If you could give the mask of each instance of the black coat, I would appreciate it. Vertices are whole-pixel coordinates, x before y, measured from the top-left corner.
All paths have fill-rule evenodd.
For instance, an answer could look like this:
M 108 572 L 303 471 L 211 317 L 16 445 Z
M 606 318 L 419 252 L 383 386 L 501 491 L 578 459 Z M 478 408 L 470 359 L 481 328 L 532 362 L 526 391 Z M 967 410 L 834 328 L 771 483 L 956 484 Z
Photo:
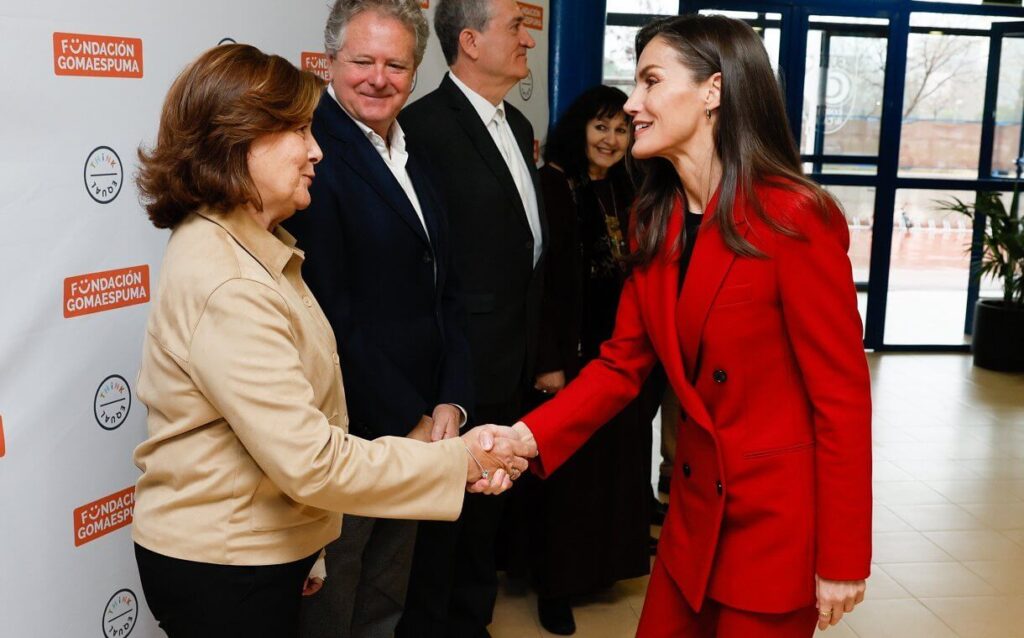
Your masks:
M 361 436 L 405 435 L 439 403 L 454 403 L 469 408 L 472 402 L 469 356 L 464 313 L 459 305 L 457 280 L 451 267 L 451 247 L 442 203 L 424 168 L 425 160 L 410 143 L 407 170 L 417 195 L 429 233 L 429 239 L 409 199 L 370 141 L 326 91 L 314 114 L 312 130 L 324 153 L 311 188 L 312 204 L 284 224 L 306 252 L 302 275 L 326 313 L 337 337 L 352 433 Z
M 407 107 L 399 117 L 412 145 L 428 154 L 446 205 L 451 232 L 454 261 L 459 274 L 468 320 L 476 399 L 478 405 L 499 405 L 511 401 L 534 376 L 545 256 L 533 266 L 533 238 L 519 193 L 506 164 L 481 119 L 461 90 L 446 75 L 439 88 Z M 539 201 L 540 189 L 533 156 L 534 136 L 532 127 L 524 115 L 506 102 L 504 106 L 506 117 L 531 174 Z M 543 237 L 547 234 L 543 203 L 538 202 Z

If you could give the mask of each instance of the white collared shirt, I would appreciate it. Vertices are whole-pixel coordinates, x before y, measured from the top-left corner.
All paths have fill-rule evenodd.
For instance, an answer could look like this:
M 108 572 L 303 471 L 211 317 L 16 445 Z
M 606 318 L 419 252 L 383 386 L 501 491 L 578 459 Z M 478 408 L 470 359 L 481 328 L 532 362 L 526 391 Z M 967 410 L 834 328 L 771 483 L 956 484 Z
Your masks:
M 327 92 L 338 104 L 344 113 L 350 117 L 357 126 L 367 137 L 386 164 L 412 205 L 429 241 L 430 237 L 418 197 L 407 171 L 406 166 L 409 156 L 406 148 L 405 133 L 396 119 L 392 124 L 389 133 L 390 147 L 379 134 L 351 115 L 338 100 L 332 85 L 328 84 Z
M 449 76 L 453 82 L 465 95 L 481 119 L 506 163 L 520 196 L 534 241 L 533 250 L 533 266 L 537 265 L 543 249 L 543 242 L 537 197 L 529 169 L 516 141 L 505 114 L 504 102 L 494 105 L 470 88 L 453 73 L 449 72 Z

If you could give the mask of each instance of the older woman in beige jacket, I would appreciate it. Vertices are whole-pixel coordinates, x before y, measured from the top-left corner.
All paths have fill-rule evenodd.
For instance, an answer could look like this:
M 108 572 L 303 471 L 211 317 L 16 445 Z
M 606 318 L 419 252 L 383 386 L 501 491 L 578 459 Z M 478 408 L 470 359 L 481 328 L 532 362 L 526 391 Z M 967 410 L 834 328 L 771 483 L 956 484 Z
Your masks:
M 308 189 L 322 154 L 308 127 L 323 83 L 284 60 L 244 45 L 228 45 L 207 52 L 180 74 L 166 98 L 155 148 L 140 152 L 139 186 L 150 218 L 157 227 L 173 229 L 163 262 L 156 299 L 148 323 L 138 387 L 139 399 L 149 407 L 149 438 L 136 449 L 135 461 L 143 472 L 137 486 L 133 536 L 144 592 L 151 610 L 169 636 L 295 636 L 300 595 L 305 577 L 320 549 L 339 535 L 342 512 L 387 518 L 456 519 L 466 489 L 498 493 L 508 488 L 536 451 L 498 427 L 476 428 L 462 437 L 429 444 L 406 438 L 385 437 L 371 442 L 348 435 L 342 368 L 331 327 L 300 275 L 303 253 L 278 223 L 309 204 Z

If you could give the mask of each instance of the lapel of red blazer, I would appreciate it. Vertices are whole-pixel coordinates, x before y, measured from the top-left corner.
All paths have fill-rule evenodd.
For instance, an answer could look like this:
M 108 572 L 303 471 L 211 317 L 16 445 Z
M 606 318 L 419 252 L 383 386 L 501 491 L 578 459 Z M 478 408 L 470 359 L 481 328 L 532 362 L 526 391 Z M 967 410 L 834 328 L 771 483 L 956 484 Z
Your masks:
M 686 383 L 686 375 L 677 336 L 678 327 L 676 323 L 676 304 L 678 296 L 678 274 L 679 270 L 678 251 L 673 249 L 682 229 L 683 217 L 681 210 L 681 204 L 678 199 L 667 224 L 663 247 L 649 268 L 650 288 L 649 296 L 652 313 L 652 320 L 651 340 L 666 371 L 676 387 L 678 382 Z
M 691 383 L 695 383 L 700 359 L 700 342 L 711 305 L 736 258 L 736 254 L 726 245 L 716 220 L 708 219 L 700 228 L 688 268 L 682 291 L 678 297 L 675 312 L 678 323 L 678 337 L 687 379 Z M 737 221 L 738 230 L 744 238 L 748 233 L 749 225 L 746 221 L 746 204 L 739 191 L 735 199 L 733 215 Z M 720 196 L 720 190 L 712 199 L 706 210 L 713 212 Z
M 650 327 L 649 336 L 669 379 L 687 415 L 694 421 L 710 431 L 713 427 L 711 419 L 701 399 L 687 378 L 678 334 L 677 311 L 679 263 L 677 251 L 672 250 L 682 229 L 683 218 L 681 202 L 677 201 L 675 208 L 668 221 L 663 249 L 647 269 L 646 276 L 649 285 L 646 295 L 651 314 L 648 319 Z

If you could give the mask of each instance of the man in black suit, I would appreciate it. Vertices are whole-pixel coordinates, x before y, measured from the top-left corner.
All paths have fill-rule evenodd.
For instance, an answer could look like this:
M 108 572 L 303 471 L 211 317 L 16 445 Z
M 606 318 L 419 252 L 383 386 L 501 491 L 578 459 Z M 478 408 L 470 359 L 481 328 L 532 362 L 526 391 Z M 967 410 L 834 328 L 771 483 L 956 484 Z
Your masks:
M 396 117 L 411 92 L 415 70 L 423 56 L 429 29 L 417 0 L 337 0 L 325 28 L 325 45 L 331 60 L 332 80 L 313 116 L 312 131 L 325 153 L 311 187 L 311 207 L 285 224 L 306 252 L 303 274 L 334 329 L 343 366 L 351 433 L 361 437 L 408 436 L 428 441 L 457 436 L 472 399 L 468 344 L 451 261 L 451 244 L 441 200 L 426 174 L 426 160 L 407 144 Z M 324 589 L 303 604 L 303 637 L 391 636 L 401 614 L 416 535 L 416 522 L 345 516 L 343 535 L 327 548 Z
M 478 422 L 509 423 L 519 419 L 524 389 L 532 385 L 542 287 L 544 219 L 534 158 L 534 133 L 526 117 L 502 99 L 513 86 L 528 75 L 527 51 L 535 45 L 516 0 L 441 0 L 436 7 L 434 26 L 450 69 L 439 88 L 406 108 L 399 118 L 413 146 L 428 153 L 446 204 L 455 259 L 469 320 L 469 335 L 476 402 L 473 415 Z M 494 540 L 500 515 L 501 501 L 486 502 L 469 495 L 456 531 L 444 523 L 421 525 L 406 609 L 397 635 L 418 638 L 426 636 L 479 638 L 487 635 L 497 591 L 494 557 Z M 445 533 L 455 556 L 437 551 Z M 428 553 L 423 546 L 428 539 L 433 551 Z

